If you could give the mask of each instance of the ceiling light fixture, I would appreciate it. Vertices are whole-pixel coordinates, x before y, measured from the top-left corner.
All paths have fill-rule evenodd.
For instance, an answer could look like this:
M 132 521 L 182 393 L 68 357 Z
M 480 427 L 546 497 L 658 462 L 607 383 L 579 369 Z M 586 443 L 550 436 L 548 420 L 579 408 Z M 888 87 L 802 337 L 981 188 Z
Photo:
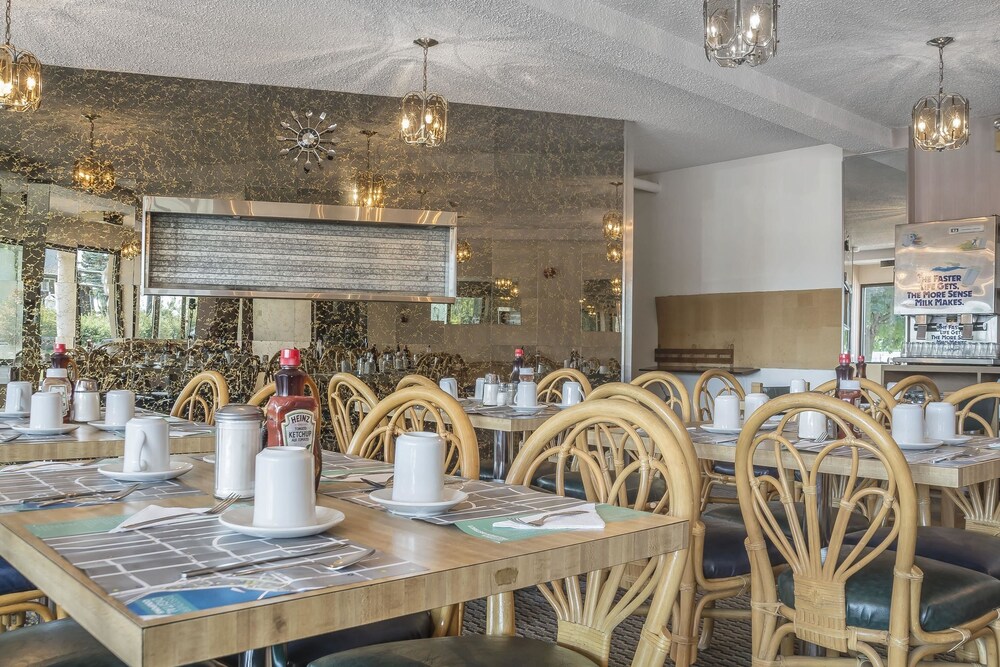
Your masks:
M 385 206 L 386 185 L 384 177 L 373 169 L 371 163 L 371 145 L 372 137 L 378 134 L 372 130 L 362 130 L 361 134 L 367 138 L 367 145 L 366 168 L 355 175 L 352 195 L 352 203 L 356 206 L 372 208 L 381 208 Z
M 444 144 L 447 136 L 447 123 L 448 101 L 438 93 L 428 93 L 427 72 L 428 50 L 440 42 L 430 38 L 417 39 L 414 43 L 424 49 L 423 68 L 423 90 L 410 92 L 403 97 L 401 107 L 400 136 L 406 144 L 434 147 Z
M 939 49 L 939 90 L 937 94 L 924 97 L 917 102 L 912 111 L 913 141 L 915 146 L 925 151 L 940 151 L 960 148 L 968 143 L 970 130 L 969 125 L 970 104 L 967 99 L 957 93 L 945 93 L 943 85 L 944 71 L 943 50 L 955 40 L 951 37 L 937 37 L 926 43 Z
M 120 249 L 121 257 L 124 259 L 133 259 L 137 257 L 141 254 L 141 246 L 138 233 L 134 230 L 130 230 Z
M 704 0 L 704 21 L 705 27 L 704 46 L 707 59 L 725 67 L 736 67 L 745 63 L 752 67 L 759 66 L 777 53 L 777 14 L 779 6 L 777 0 Z
M 35 55 L 27 51 L 18 51 L 11 42 L 11 0 L 7 0 L 5 17 L 6 23 L 5 42 L 0 48 L 0 108 L 16 112 L 33 111 L 39 107 L 41 94 L 41 63 Z
M 624 183 L 615 181 L 610 184 L 615 187 L 615 195 L 613 208 L 606 213 L 603 218 L 603 226 L 604 236 L 607 241 L 616 241 L 621 239 L 623 234 L 623 218 L 621 210 L 621 187 Z
M 89 113 L 82 116 L 89 121 L 89 153 L 75 161 L 73 171 L 73 183 L 76 188 L 98 195 L 110 192 L 115 186 L 115 173 L 112 161 L 98 160 L 95 153 L 95 141 L 94 136 L 95 120 L 101 117 L 97 114 Z
M 618 263 L 622 262 L 623 252 L 622 244 L 618 241 L 612 241 L 607 244 L 607 250 L 606 257 L 608 262 L 614 263 Z

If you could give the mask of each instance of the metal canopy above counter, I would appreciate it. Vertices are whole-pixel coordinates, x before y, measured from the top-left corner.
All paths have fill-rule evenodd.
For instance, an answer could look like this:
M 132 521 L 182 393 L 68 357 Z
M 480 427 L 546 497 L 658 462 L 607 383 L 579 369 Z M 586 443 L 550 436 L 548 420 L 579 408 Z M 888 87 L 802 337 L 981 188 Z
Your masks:
M 456 293 L 456 213 L 449 212 L 230 200 L 145 197 L 144 201 L 142 279 L 144 294 L 163 295 L 402 301 L 453 303 Z

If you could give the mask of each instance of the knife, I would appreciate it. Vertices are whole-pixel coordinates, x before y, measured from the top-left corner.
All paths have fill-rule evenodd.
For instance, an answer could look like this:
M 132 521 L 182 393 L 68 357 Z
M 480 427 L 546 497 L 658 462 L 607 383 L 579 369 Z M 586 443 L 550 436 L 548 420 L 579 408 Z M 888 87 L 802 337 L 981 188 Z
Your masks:
M 342 544 L 326 545 L 315 549 L 302 551 L 291 554 L 238 562 L 222 565 L 187 570 L 182 572 L 182 578 L 189 578 L 230 571 L 287 560 L 309 557 L 341 550 L 347 545 Z
M 323 563 L 319 564 L 325 569 L 330 570 L 335 570 L 343 568 L 364 560 L 368 558 L 375 553 L 375 548 L 369 548 L 364 551 L 339 557 L 329 563 Z M 269 565 L 238 572 L 236 576 L 243 576 L 261 573 L 284 568 L 289 566 L 286 564 L 278 564 L 276 565 Z
M 40 496 L 23 499 L 19 502 L 23 504 L 60 500 L 69 500 L 83 497 L 87 497 L 99 495 L 107 495 L 116 493 L 125 487 L 120 488 L 115 488 L 82 492 L 55 494 L 47 496 Z

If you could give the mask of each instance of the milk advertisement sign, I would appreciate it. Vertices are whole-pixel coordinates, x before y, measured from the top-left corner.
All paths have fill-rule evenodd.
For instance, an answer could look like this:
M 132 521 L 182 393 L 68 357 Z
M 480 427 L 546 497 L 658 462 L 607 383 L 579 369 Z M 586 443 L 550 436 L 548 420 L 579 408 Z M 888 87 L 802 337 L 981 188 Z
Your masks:
M 991 314 L 995 312 L 996 290 L 996 216 L 979 218 L 903 225 L 896 226 L 894 312 L 900 315 L 933 314 Z

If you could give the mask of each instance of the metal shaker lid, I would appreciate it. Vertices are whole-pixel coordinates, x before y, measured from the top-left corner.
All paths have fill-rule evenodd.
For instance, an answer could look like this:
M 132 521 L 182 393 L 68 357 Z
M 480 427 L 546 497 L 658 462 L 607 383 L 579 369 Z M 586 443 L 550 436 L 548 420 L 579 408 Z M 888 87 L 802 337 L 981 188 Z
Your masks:
M 75 384 L 75 392 L 97 392 L 99 389 L 97 381 L 90 378 L 84 378 L 80 377 Z
M 258 407 L 245 404 L 229 404 L 218 409 L 215 413 L 215 418 L 216 422 L 262 421 L 264 417 L 262 410 Z

